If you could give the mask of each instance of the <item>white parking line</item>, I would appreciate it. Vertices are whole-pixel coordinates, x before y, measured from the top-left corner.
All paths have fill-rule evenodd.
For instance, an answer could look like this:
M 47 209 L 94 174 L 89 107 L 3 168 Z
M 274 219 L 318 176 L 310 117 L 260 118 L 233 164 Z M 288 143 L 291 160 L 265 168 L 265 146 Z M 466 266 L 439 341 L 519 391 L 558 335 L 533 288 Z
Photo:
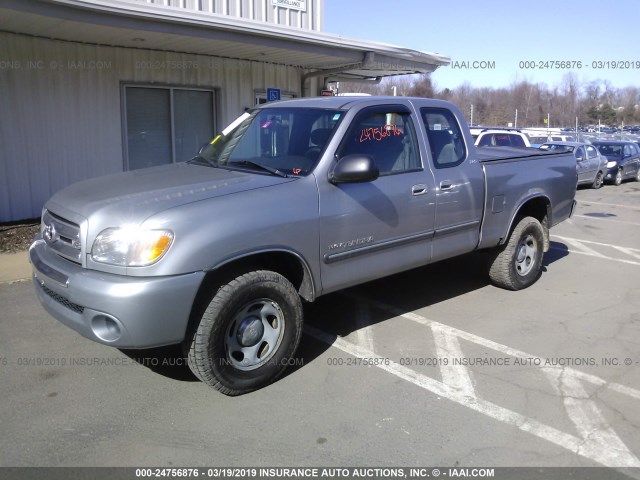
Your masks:
M 470 371 L 463 365 L 455 365 L 451 364 L 441 365 L 440 372 L 444 383 L 459 391 L 463 395 L 474 397 L 476 396 Z M 457 336 L 451 334 L 435 325 L 431 325 L 431 329 L 435 340 L 436 350 L 436 354 L 438 358 L 461 358 L 464 356 Z
M 558 238 L 569 244 L 569 245 L 574 247 L 575 251 L 578 253 L 582 253 L 588 255 L 602 258 L 606 258 L 605 256 L 586 246 L 582 244 L 582 243 L 575 239 L 564 237 L 555 236 L 553 237 Z
M 356 323 L 358 327 L 356 332 L 358 344 L 367 349 L 373 351 L 374 347 L 372 329 L 369 324 L 370 316 L 369 308 L 367 304 L 359 302 L 356 308 Z
M 380 359 L 377 367 L 424 389 L 497 420 L 525 431 L 608 467 L 640 467 L 640 460 L 631 452 L 608 424 L 596 404 L 587 394 L 581 382 L 586 382 L 624 394 L 640 400 L 640 391 L 620 384 L 610 383 L 599 377 L 566 367 L 546 368 L 544 372 L 563 401 L 568 417 L 576 427 L 579 437 L 575 436 L 486 400 L 477 396 L 469 371 L 441 368 L 442 382 L 377 355 L 374 351 L 352 343 L 343 338 L 337 338 L 311 326 L 307 326 L 304 331 L 319 340 L 354 356 Z M 405 312 L 395 307 L 353 294 L 344 294 L 354 300 L 428 327 L 433 331 L 439 354 L 462 356 L 459 338 L 507 355 L 524 359 L 538 360 L 544 365 L 544 359 L 426 318 L 412 312 Z
M 579 200 L 578 205 L 583 207 L 592 205 L 599 205 L 610 206 L 619 208 L 623 208 L 635 210 L 640 210 L 640 207 L 632 206 L 628 205 L 616 204 L 607 203 L 592 201 L 584 201 L 584 204 L 581 200 L 580 202 Z
M 613 246 L 613 247 L 621 252 L 638 259 L 640 259 L 640 250 L 623 247 Z
M 392 361 L 385 365 L 386 359 L 357 345 L 353 344 L 342 338 L 337 338 L 311 326 L 305 326 L 305 332 L 314 338 L 356 357 L 380 360 L 377 367 L 417 386 L 497 420 L 538 436 L 580 455 L 580 448 L 583 440 L 520 414 L 477 397 L 466 395 L 459 390 L 425 375 Z M 609 466 L 640 466 L 640 462 L 629 465 L 611 465 L 608 461 L 599 463 Z
M 640 223 L 631 222 L 620 220 L 614 219 L 610 217 L 594 217 L 594 216 L 574 214 L 573 217 L 576 218 L 583 218 L 591 220 L 596 220 L 616 223 L 635 226 L 640 226 Z
M 598 456 L 602 450 L 606 450 L 621 458 L 617 459 L 630 464 L 639 460 L 632 454 L 613 430 L 607 423 L 605 418 L 592 400 L 581 382 L 575 376 L 565 375 L 561 369 L 553 368 L 544 368 L 543 370 L 549 378 L 556 391 L 562 398 L 567 413 L 580 435 L 585 441 L 581 448 L 583 455 L 592 458 Z
M 574 238 L 556 235 L 551 235 L 552 239 L 557 239 L 564 242 L 570 246 L 569 251 L 575 253 L 582 254 L 599 258 L 618 262 L 633 265 L 640 266 L 640 262 L 619 257 L 614 257 L 602 254 L 586 245 L 593 245 L 612 249 L 636 259 L 640 259 L 640 249 L 625 247 L 604 243 L 578 239 Z M 558 247 L 551 246 L 552 249 L 558 250 Z

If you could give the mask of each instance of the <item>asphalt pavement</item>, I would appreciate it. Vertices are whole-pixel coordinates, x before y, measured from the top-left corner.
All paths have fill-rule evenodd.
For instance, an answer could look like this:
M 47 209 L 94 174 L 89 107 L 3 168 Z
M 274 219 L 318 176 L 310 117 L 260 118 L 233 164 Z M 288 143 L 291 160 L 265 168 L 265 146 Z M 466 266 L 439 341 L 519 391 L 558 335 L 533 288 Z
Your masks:
M 513 293 L 489 285 L 483 254 L 470 254 L 324 297 L 305 307 L 306 327 L 297 364 L 277 383 L 246 396 L 227 398 L 195 380 L 175 347 L 142 352 L 122 351 L 91 342 L 55 321 L 38 305 L 30 280 L 0 282 L 0 466 L 457 466 L 640 467 L 640 183 L 632 182 L 597 190 L 581 189 L 577 192 L 578 208 L 573 218 L 551 230 L 551 250 L 545 255 L 543 277 L 529 289 Z

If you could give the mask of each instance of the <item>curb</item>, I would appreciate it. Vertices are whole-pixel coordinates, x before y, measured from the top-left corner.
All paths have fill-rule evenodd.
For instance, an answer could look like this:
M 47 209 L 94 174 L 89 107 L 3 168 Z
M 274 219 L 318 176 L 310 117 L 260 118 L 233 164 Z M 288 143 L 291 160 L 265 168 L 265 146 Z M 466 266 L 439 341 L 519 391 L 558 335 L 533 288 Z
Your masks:
M 31 266 L 28 259 L 28 251 L 9 254 L 0 254 L 0 284 L 26 280 L 31 277 Z

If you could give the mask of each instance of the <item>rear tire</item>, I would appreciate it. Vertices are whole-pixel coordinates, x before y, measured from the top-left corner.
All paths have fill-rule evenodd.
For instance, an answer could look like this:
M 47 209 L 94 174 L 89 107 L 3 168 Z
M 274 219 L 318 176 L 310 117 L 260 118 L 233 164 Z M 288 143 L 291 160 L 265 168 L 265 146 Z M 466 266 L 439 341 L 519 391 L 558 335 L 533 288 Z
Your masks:
M 638 165 L 638 169 L 635 179 L 636 181 L 640 182 L 640 165 Z
M 300 341 L 303 322 L 303 314 L 301 300 L 293 285 L 282 275 L 269 271 L 254 271 L 238 277 L 220 288 L 213 297 L 203 314 L 197 329 L 190 340 L 188 359 L 189 366 L 196 376 L 208 385 L 227 395 L 233 396 L 247 393 L 272 383 L 283 373 L 294 355 Z
M 496 286 L 510 290 L 518 290 L 526 288 L 536 282 L 540 275 L 542 261 L 544 250 L 544 233 L 543 228 L 539 221 L 532 217 L 523 217 L 517 224 L 505 244 L 495 249 L 490 258 L 489 269 L 489 277 Z
M 598 189 L 602 187 L 604 177 L 602 172 L 597 172 L 597 173 L 593 183 L 592 186 L 593 189 Z

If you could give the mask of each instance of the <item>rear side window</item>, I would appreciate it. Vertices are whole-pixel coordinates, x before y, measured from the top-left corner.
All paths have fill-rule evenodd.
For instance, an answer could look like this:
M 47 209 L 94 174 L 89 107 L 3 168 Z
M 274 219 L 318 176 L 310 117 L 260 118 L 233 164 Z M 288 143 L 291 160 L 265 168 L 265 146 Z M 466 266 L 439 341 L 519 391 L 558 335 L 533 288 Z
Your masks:
M 519 135 L 515 135 L 511 134 L 513 135 L 509 135 L 511 140 L 511 145 L 515 147 L 526 147 L 526 145 L 523 139 Z
M 587 157 L 590 159 L 594 158 L 597 156 L 597 152 L 595 148 L 592 146 L 587 146 L 586 149 L 587 153 Z
M 443 108 L 430 108 L 426 107 L 421 109 L 421 113 L 428 138 L 431 154 L 435 168 L 445 168 L 454 167 L 462 163 L 465 159 L 467 154 L 461 130 L 456 118 L 451 111 Z

